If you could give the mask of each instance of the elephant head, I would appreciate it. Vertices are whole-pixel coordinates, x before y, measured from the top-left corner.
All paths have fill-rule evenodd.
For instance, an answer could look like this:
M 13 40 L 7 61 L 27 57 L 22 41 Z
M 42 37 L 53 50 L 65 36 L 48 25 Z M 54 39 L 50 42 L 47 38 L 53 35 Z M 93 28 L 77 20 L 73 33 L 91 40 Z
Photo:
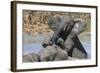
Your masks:
M 52 16 L 48 18 L 48 24 L 53 31 L 54 29 L 54 33 L 51 39 L 52 43 L 56 43 L 59 37 L 63 39 L 65 42 L 65 40 L 70 33 L 74 33 L 72 34 L 77 35 L 85 30 L 86 26 L 86 24 L 84 20 L 79 18 L 76 18 L 76 19 L 69 16 L 68 16 L 54 15 L 56 16 Z
M 56 43 L 57 39 L 60 37 L 64 39 L 66 39 L 66 37 L 71 31 L 74 25 L 74 19 L 72 17 L 66 16 L 55 15 L 54 17 L 50 17 L 48 21 L 48 23 L 50 27 L 50 28 L 54 30 L 54 33 L 51 39 L 52 43 Z
M 59 28 L 60 28 L 65 25 L 66 26 L 65 24 L 70 24 L 71 25 L 72 24 L 73 26 L 73 18 L 72 18 L 68 16 L 54 15 L 56 16 L 52 16 L 48 17 L 48 24 L 51 29 L 55 31 Z M 65 28 L 66 28 L 66 27 L 65 26 Z
M 78 35 L 83 32 L 86 28 L 86 23 L 83 19 L 77 18 L 78 19 L 74 19 L 74 26 L 72 30 L 71 31 L 72 34 Z

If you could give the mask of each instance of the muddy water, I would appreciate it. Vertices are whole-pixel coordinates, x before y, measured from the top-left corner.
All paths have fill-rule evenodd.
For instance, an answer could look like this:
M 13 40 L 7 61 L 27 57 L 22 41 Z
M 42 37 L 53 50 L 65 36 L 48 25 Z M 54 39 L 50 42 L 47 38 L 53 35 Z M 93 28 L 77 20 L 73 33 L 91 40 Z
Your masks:
M 42 49 L 43 48 L 41 44 L 43 41 L 45 37 L 44 35 L 35 36 L 24 33 L 23 39 L 24 37 L 23 42 L 23 54 L 36 53 L 38 53 L 40 49 Z M 84 34 L 83 36 L 83 34 L 79 36 L 79 38 L 82 44 L 86 50 L 88 54 L 88 58 L 91 58 L 91 39 L 90 41 L 91 37 L 90 39 L 90 34 Z

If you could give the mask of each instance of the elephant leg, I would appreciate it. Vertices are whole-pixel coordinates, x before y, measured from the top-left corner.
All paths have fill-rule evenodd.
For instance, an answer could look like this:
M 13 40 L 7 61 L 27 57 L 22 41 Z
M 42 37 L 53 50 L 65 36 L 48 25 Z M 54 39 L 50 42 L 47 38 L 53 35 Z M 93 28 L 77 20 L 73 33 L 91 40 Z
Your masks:
M 87 53 L 85 49 L 81 43 L 78 37 L 79 36 L 75 36 L 73 39 L 74 45 L 75 43 L 75 49 L 76 47 L 78 51 L 79 49 L 79 52 L 83 53 L 85 58 L 87 58 Z M 73 48 L 73 50 L 74 50 L 74 49 Z
M 63 26 L 64 25 L 60 26 L 59 27 L 54 33 L 51 39 L 51 41 L 53 44 L 57 44 L 56 43 L 59 37 L 59 34 L 62 32 Z

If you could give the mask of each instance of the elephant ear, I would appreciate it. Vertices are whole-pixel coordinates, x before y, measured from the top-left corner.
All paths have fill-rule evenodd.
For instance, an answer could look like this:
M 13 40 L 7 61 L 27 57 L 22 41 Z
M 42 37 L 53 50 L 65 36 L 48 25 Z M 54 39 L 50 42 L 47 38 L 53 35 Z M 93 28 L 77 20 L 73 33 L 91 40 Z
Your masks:
M 54 31 L 56 31 L 56 30 L 59 26 L 59 24 L 61 20 L 61 16 L 60 15 L 56 15 L 54 16 L 49 16 L 48 19 L 48 24 L 50 28 Z
M 86 27 L 86 23 L 85 20 L 78 18 L 76 19 L 74 19 L 75 26 L 74 24 L 75 27 L 76 23 L 79 29 L 80 33 L 84 31 Z

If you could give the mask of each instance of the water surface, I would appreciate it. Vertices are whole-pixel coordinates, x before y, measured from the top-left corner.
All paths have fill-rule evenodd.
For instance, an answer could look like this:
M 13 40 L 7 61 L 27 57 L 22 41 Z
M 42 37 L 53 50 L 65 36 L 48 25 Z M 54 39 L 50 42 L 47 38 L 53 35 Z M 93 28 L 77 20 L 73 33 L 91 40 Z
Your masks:
M 25 55 L 25 54 L 34 53 L 38 54 L 40 50 L 44 48 L 42 47 L 41 42 L 43 42 L 44 36 L 42 35 L 37 37 L 35 36 L 35 37 L 33 35 L 27 35 L 27 34 L 26 35 L 24 34 L 24 40 L 23 41 L 25 41 L 23 42 L 23 53 Z M 84 46 L 85 49 L 87 52 L 88 53 L 88 58 L 91 58 L 91 40 L 90 40 L 90 35 L 89 34 L 88 35 L 87 34 L 83 36 L 79 36 L 79 38 L 83 46 Z M 32 41 L 34 41 L 34 38 L 35 38 L 35 40 L 40 41 L 39 43 L 34 43 L 34 42 L 32 42 Z M 39 38 L 40 37 L 40 38 Z M 30 42 L 31 41 L 31 42 Z

